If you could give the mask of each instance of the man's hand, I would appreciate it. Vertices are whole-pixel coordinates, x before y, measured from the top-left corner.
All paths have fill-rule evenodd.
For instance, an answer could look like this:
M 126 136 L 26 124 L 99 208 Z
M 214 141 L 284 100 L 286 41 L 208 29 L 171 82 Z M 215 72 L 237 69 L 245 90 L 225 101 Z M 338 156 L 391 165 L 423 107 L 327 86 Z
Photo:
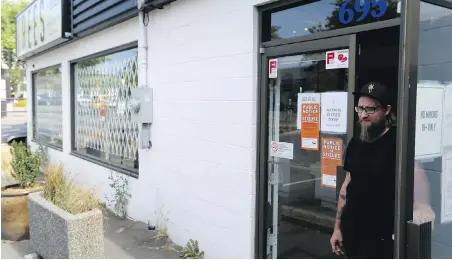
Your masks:
M 432 229 L 434 229 L 435 219 L 436 217 L 434 212 L 429 205 L 414 203 L 413 218 L 413 223 L 418 224 L 420 224 L 431 221 L 432 223 Z
M 330 242 L 333 252 L 337 255 L 344 255 L 343 246 L 342 241 L 343 243 L 343 239 L 341 230 L 336 228 L 330 240 Z

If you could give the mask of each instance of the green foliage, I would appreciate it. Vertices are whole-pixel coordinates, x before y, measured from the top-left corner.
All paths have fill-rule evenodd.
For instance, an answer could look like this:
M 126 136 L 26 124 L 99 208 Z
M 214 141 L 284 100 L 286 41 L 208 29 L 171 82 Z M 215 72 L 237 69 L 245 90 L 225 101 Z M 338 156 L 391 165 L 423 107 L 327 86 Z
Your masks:
M 194 240 L 190 239 L 185 248 L 184 246 L 183 252 L 183 256 L 184 258 L 193 259 L 203 259 L 204 257 L 204 251 L 202 251 L 199 249 L 199 245 L 197 240 Z
M 40 154 L 37 152 L 32 152 L 31 149 L 21 142 L 17 143 L 16 141 L 13 141 L 11 149 L 12 159 L 11 163 L 12 175 L 20 184 L 22 188 L 26 188 L 32 186 L 35 180 L 40 174 L 41 158 Z
M 24 0 L 16 1 L 7 0 L 3 0 L 1 4 L 1 38 L 2 60 L 3 62 L 7 63 L 9 54 L 8 54 L 7 50 L 9 50 L 11 54 L 11 65 L 10 78 L 12 82 L 12 86 L 17 89 L 17 86 L 22 80 L 24 76 L 24 70 L 22 64 L 17 60 L 16 55 L 16 31 L 15 16 L 27 5 L 29 1 Z
M 281 26 L 271 26 L 271 40 L 281 39 L 281 38 L 278 31 L 281 29 Z
M 128 176 L 118 173 L 114 174 L 112 170 L 108 179 L 111 180 L 110 187 L 114 189 L 114 199 L 109 202 L 114 204 L 114 212 L 124 219 L 127 215 L 127 207 L 129 200 L 131 196 L 129 189 L 128 180 Z
M 14 55 L 15 54 L 16 48 L 16 31 L 15 16 L 27 5 L 27 1 L 23 0 L 19 1 L 3 0 L 1 4 L 1 29 L 2 33 L 1 38 L 1 45 L 2 49 L 10 49 Z

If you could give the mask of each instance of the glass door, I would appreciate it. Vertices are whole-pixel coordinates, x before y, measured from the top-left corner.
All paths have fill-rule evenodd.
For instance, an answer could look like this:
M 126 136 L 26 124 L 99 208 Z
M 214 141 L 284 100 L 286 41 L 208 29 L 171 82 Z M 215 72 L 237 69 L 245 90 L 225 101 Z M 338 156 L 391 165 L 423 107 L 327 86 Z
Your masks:
M 452 258 L 452 101 L 452 0 L 409 1 L 403 1 L 406 31 L 403 36 L 407 46 L 404 53 L 407 69 L 401 74 L 406 83 L 401 85 L 401 91 L 406 93 L 410 100 L 409 105 L 398 105 L 403 109 L 402 113 L 407 115 L 399 121 L 406 126 L 406 131 L 400 134 L 408 137 L 406 145 L 407 153 L 400 154 L 402 166 L 400 192 L 403 196 L 399 197 L 401 207 L 400 215 L 405 217 L 400 219 L 401 225 L 408 221 L 406 233 L 406 241 L 402 241 L 405 235 L 402 228 L 399 237 L 399 256 L 410 258 Z
M 355 35 L 351 35 L 266 49 L 263 61 L 268 71 L 265 76 L 268 89 L 268 162 L 267 166 L 268 182 L 267 241 L 267 258 L 335 258 L 329 242 L 336 218 L 337 200 L 337 191 L 341 186 L 340 168 L 342 164 L 346 146 L 353 133 L 353 99 L 351 93 L 354 89 L 355 80 L 354 71 L 356 51 Z

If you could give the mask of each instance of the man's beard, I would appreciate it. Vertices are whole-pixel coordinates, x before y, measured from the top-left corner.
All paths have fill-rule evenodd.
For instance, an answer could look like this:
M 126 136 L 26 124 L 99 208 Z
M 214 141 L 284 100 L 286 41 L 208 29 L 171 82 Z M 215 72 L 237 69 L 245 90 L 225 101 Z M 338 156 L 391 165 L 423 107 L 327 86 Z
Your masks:
M 376 122 L 371 122 L 371 124 L 367 126 L 362 123 L 362 121 L 358 121 L 358 126 L 360 130 L 360 134 L 359 137 L 361 141 L 365 142 L 369 142 L 376 139 L 378 137 L 379 137 L 386 127 L 386 121 L 384 117 L 382 119 Z

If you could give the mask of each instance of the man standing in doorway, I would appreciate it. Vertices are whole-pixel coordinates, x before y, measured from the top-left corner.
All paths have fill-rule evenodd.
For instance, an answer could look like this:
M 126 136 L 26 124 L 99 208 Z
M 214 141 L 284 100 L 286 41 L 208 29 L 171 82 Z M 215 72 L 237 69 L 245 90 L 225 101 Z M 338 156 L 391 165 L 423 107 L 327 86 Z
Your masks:
M 347 172 L 346 178 L 341 188 L 338 204 L 337 216 L 334 231 L 330 241 L 333 251 L 338 255 L 344 254 L 349 258 L 393 258 L 395 199 L 396 142 L 396 129 L 393 115 L 391 110 L 393 101 L 387 87 L 379 83 L 371 82 L 362 87 L 360 91 L 353 93 L 358 100 L 355 110 L 358 115 L 359 136 L 354 137 L 348 144 L 345 156 L 344 168 Z

